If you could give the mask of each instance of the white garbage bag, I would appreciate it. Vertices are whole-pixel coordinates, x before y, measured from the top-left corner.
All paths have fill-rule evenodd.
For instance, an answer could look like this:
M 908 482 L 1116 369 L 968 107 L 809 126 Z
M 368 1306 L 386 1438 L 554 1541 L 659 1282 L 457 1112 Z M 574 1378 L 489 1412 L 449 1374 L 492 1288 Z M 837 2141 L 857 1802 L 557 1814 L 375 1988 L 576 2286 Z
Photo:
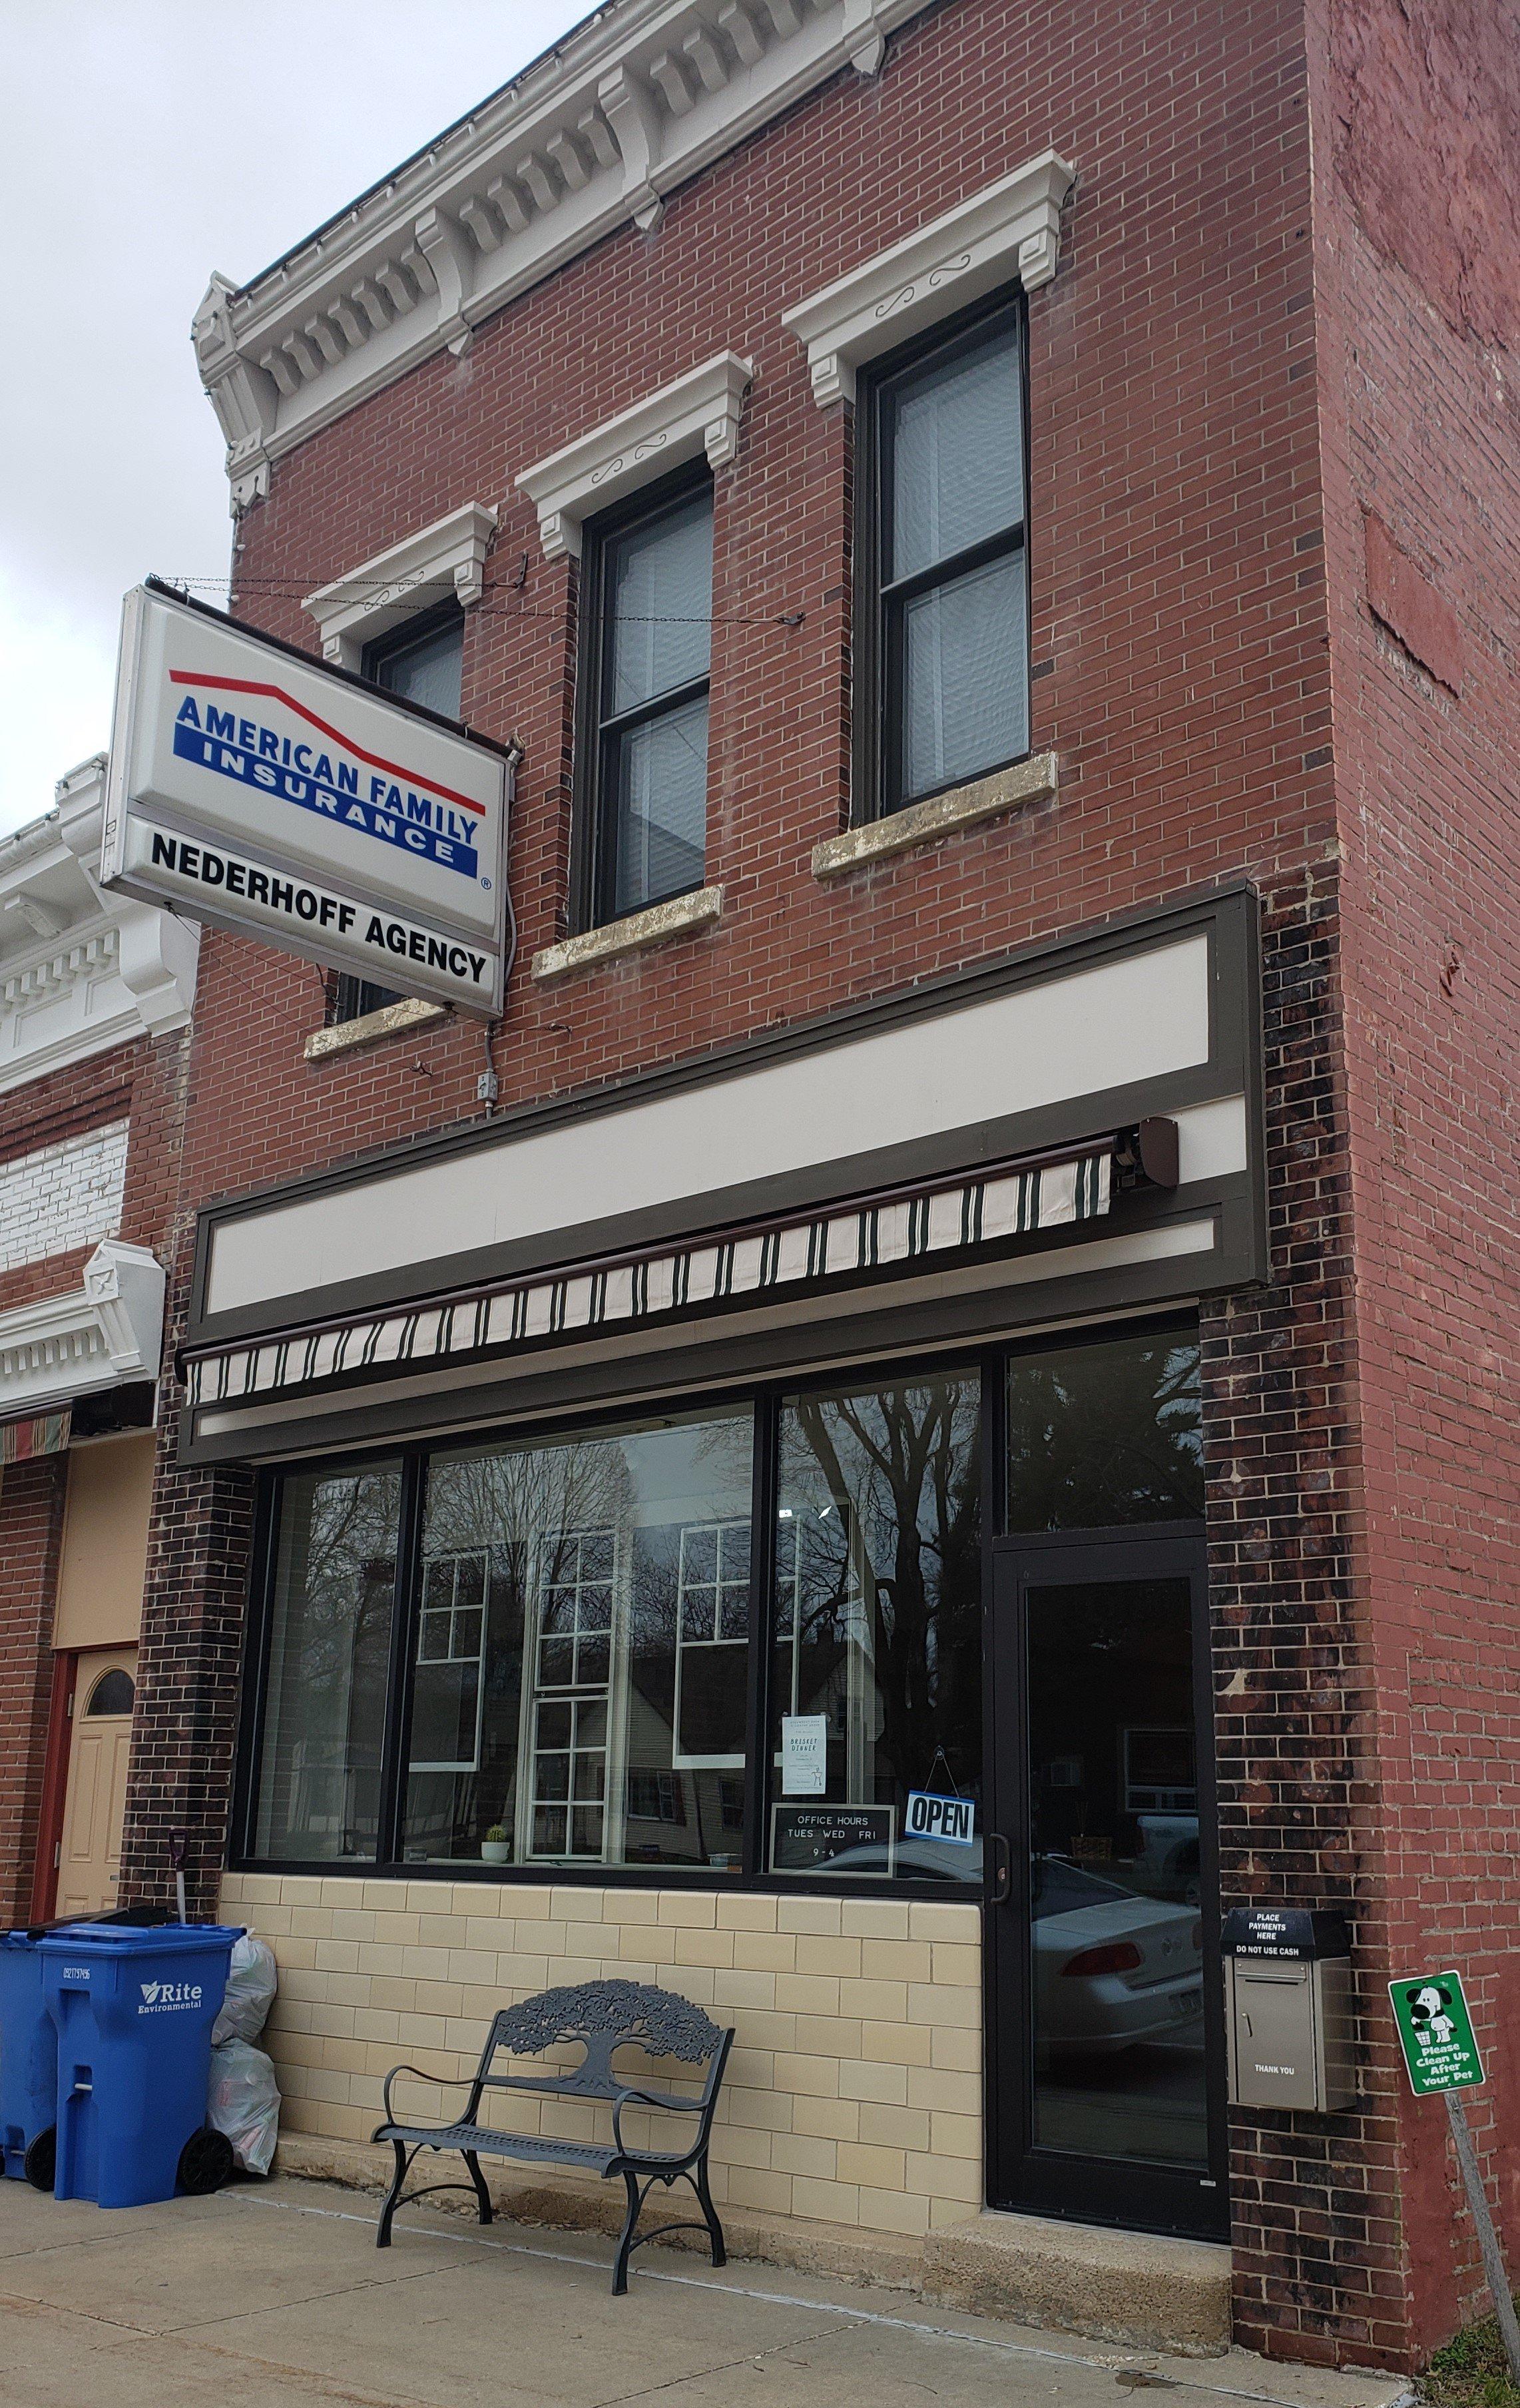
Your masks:
M 275 1957 L 268 1945 L 247 1932 L 233 1945 L 228 1981 L 222 2008 L 212 2028 L 212 2047 L 234 2038 L 248 2042 L 255 2041 L 262 2031 L 276 1993 L 278 1976 Z
M 208 2122 L 231 2141 L 236 2164 L 246 2172 L 262 2175 L 268 2173 L 276 2150 L 280 2101 L 271 2058 L 246 2040 L 233 2038 L 212 2047 L 208 2103 Z

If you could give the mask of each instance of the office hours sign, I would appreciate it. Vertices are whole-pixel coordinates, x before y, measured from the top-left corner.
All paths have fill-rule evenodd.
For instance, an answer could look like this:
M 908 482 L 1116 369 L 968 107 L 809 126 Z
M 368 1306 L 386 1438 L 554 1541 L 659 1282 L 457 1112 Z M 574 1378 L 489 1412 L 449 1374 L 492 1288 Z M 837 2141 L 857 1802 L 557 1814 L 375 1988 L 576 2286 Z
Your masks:
M 496 1015 L 504 980 L 505 856 L 512 761 L 504 752 L 200 606 L 149 585 L 125 597 L 103 840 L 102 883 L 410 996 Z

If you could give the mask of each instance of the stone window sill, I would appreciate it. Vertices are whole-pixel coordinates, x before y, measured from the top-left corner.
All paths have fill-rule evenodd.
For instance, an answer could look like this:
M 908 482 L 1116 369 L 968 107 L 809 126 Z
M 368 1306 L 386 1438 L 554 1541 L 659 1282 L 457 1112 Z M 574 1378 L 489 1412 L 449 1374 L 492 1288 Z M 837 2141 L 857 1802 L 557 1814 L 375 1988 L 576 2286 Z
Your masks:
M 844 832 L 816 846 L 810 863 L 814 878 L 827 881 L 913 849 L 933 843 L 946 836 L 1058 792 L 1057 755 L 1047 751 L 982 779 Z
M 450 1016 L 449 1006 L 423 998 L 405 998 L 395 1003 L 354 1019 L 311 1032 L 305 1041 L 304 1054 L 307 1061 L 323 1061 L 355 1051 Z
M 536 981 L 551 981 L 581 969 L 639 953 L 717 923 L 723 912 L 724 888 L 710 885 L 542 949 L 533 957 L 532 973 Z

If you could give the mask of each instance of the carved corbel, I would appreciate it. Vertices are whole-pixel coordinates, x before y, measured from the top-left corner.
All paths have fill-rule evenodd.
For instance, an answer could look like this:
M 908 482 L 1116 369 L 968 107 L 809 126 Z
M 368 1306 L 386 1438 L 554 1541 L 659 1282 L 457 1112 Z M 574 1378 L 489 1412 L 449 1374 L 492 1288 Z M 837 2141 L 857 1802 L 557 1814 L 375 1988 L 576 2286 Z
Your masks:
M 597 87 L 598 103 L 612 130 L 624 163 L 624 194 L 631 215 L 643 231 L 652 232 L 659 223 L 665 207 L 652 180 L 660 160 L 660 129 L 652 96 L 625 67 L 619 65 L 603 78 Z
M 472 279 L 469 243 L 455 221 L 434 207 L 418 218 L 413 230 L 416 244 L 437 287 L 439 311 L 439 332 L 454 356 L 461 356 L 473 341 L 473 329 L 465 313 Z

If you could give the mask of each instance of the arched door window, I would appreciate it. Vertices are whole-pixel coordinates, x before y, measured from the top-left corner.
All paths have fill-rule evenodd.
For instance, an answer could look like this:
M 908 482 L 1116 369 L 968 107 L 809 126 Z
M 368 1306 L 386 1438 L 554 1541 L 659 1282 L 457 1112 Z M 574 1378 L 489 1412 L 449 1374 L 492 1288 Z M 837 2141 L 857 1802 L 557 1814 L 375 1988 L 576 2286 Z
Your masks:
M 118 1667 L 104 1672 L 94 1684 L 85 1708 L 86 1716 L 127 1716 L 134 1710 L 135 1685 L 130 1674 Z

